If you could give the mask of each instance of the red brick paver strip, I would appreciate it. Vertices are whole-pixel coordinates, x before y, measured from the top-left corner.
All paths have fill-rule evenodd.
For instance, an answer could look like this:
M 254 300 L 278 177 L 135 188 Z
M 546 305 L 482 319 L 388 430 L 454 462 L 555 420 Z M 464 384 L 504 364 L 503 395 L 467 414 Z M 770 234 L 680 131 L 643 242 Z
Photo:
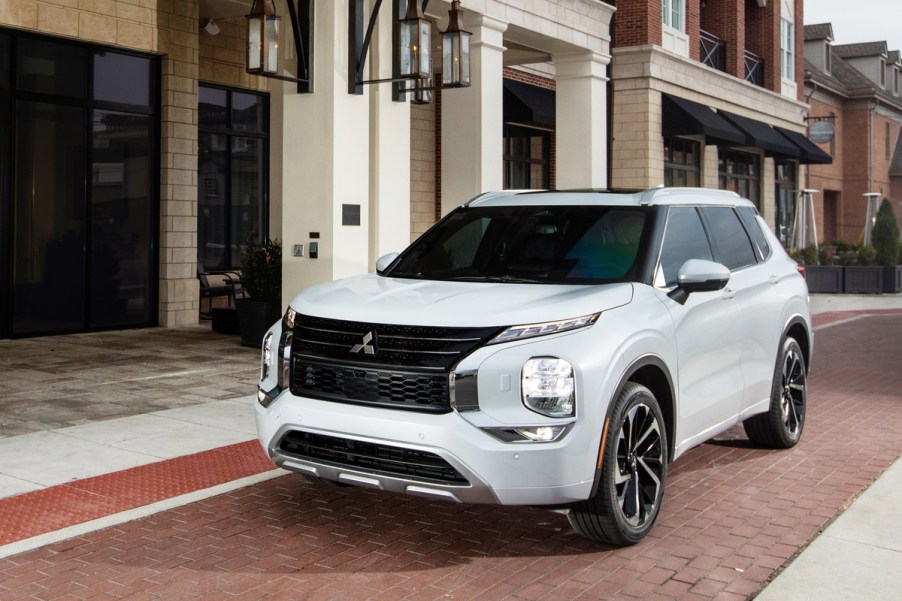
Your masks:
M 0 500 L 0 545 L 3 545 L 184 494 L 271 470 L 274 466 L 264 454 L 257 441 L 250 441 L 77 481 Z
M 739 428 L 691 451 L 671 467 L 662 513 L 653 533 L 639 545 L 622 549 L 608 549 L 574 535 L 563 515 L 537 509 L 447 504 L 353 488 L 314 486 L 295 476 L 280 477 L 188 505 L 0 560 L 0 599 L 225 599 L 536 599 L 748 599 L 902 453 L 902 370 L 897 368 L 902 349 L 902 317 L 886 313 L 835 325 L 817 332 L 805 435 L 798 446 L 785 452 L 753 448 Z

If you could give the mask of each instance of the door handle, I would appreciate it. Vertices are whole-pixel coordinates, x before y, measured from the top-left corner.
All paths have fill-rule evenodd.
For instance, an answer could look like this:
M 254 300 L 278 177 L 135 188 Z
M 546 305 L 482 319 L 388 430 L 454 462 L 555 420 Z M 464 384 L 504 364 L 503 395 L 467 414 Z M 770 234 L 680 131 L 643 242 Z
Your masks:
M 780 279 L 778 275 L 774 274 L 773 274 L 769 276 L 768 280 L 771 285 L 775 285 L 779 283 Z

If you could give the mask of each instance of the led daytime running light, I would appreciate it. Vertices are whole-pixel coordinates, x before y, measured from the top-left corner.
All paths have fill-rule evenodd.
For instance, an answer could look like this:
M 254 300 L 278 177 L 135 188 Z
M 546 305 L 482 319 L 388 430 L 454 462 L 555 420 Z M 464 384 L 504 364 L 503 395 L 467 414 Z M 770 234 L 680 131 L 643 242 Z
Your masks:
M 601 313 L 597 313 L 580 317 L 562 320 L 532 324 L 513 326 L 509 327 L 490 341 L 489 344 L 495 344 L 553 334 L 579 329 L 592 326 L 597 320 Z

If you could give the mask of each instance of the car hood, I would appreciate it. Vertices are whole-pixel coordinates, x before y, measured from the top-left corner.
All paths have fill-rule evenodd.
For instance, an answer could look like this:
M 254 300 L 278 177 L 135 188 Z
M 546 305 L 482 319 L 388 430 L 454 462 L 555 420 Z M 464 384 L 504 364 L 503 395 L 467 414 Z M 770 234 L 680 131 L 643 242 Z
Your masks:
M 376 274 L 366 274 L 323 284 L 305 290 L 291 301 L 291 307 L 302 314 L 327 318 L 374 323 L 460 327 L 503 326 L 569 319 L 610 309 L 630 303 L 633 295 L 633 283 L 620 283 L 594 286 L 497 283 L 452 282 L 382 277 Z

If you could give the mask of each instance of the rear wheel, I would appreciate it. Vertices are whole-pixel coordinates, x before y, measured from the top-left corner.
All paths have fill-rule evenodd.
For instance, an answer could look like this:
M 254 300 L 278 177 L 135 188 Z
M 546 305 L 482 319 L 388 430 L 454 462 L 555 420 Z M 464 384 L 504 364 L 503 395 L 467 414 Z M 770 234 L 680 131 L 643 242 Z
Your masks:
M 590 499 L 572 504 L 568 516 L 572 527 L 584 537 L 604 543 L 620 546 L 635 544 L 645 537 L 652 527 L 659 513 L 664 491 L 667 462 L 667 440 L 662 413 L 653 393 L 643 385 L 631 382 L 625 385 L 618 396 L 606 427 L 601 475 L 596 495 Z
M 791 448 L 800 440 L 805 421 L 807 381 L 806 367 L 802 350 L 794 338 L 789 337 L 784 339 L 775 369 L 770 408 L 768 412 L 751 417 L 742 423 L 750 440 L 759 445 L 774 448 Z

